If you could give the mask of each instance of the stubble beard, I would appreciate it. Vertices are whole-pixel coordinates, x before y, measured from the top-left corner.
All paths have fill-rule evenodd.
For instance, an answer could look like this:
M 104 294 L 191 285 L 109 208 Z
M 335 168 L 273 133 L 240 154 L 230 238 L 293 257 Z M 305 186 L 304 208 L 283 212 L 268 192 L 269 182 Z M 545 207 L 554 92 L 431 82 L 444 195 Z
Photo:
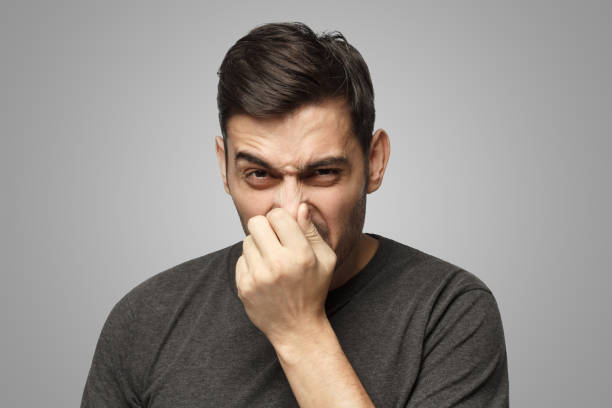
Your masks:
M 342 224 L 342 229 L 339 236 L 338 245 L 335 251 L 337 259 L 335 269 L 335 271 L 339 270 L 342 265 L 351 257 L 358 248 L 364 224 L 366 208 L 366 194 L 364 191 L 355 204 Z M 315 225 L 320 232 L 324 240 L 330 245 L 328 230 L 322 234 L 316 223 Z

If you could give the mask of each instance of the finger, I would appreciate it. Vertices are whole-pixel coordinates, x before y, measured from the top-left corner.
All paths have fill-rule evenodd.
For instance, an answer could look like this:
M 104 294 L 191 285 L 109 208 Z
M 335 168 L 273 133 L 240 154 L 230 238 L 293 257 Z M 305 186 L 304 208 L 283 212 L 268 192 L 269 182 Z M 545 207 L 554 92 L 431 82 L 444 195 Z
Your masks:
M 265 216 L 259 215 L 248 219 L 247 227 L 252 238 L 263 258 L 269 259 L 272 255 L 281 249 L 281 245 L 276 234 L 270 225 L 268 220 Z
M 248 283 L 247 284 L 248 276 L 248 267 L 245 258 L 242 254 L 238 259 L 236 264 L 235 281 L 238 296 L 242 299 L 242 292 Z
M 307 204 L 303 203 L 298 208 L 298 224 L 303 233 L 303 234 L 313 250 L 318 259 L 325 262 L 333 268 L 335 265 L 336 259 L 336 255 L 334 251 L 320 235 L 316 227 L 312 221 L 310 209 Z
M 266 269 L 261 267 L 264 265 L 259 249 L 255 243 L 252 236 L 248 235 L 243 242 L 243 256 L 245 260 L 250 274 L 252 275 L 258 271 L 262 271 Z
M 269 212 L 266 216 L 271 226 L 278 237 L 280 243 L 283 247 L 296 249 L 308 247 L 308 243 L 300 227 L 296 221 L 287 210 L 280 208 L 275 208 Z

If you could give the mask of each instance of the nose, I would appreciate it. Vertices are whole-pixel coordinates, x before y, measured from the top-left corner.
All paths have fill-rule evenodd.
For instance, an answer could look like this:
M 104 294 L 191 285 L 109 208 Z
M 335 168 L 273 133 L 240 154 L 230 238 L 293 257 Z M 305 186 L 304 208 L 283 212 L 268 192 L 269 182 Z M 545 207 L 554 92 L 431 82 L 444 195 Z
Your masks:
M 297 209 L 304 198 L 303 193 L 302 183 L 300 183 L 297 177 L 293 175 L 285 175 L 278 187 L 275 203 L 275 207 L 283 208 L 291 214 L 293 218 L 297 220 Z

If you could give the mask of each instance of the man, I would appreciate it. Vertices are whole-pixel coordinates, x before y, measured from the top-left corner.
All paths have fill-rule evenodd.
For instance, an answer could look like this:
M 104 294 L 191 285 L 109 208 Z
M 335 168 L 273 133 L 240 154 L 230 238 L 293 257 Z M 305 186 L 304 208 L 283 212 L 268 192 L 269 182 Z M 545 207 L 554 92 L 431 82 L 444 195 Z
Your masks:
M 83 395 L 82 407 L 456 407 L 508 407 L 508 374 L 503 329 L 495 299 L 485 284 L 472 274 L 443 260 L 378 235 L 362 233 L 367 195 L 380 188 L 390 152 L 388 135 L 381 129 L 373 131 L 374 115 L 373 90 L 368 69 L 360 54 L 338 33 L 316 35 L 305 24 L 268 24 L 255 28 L 228 51 L 219 71 L 218 104 L 222 137 L 216 138 L 216 150 L 224 188 L 234 202 L 246 236 L 242 242 L 164 271 L 137 286 L 113 308 L 101 333 Z

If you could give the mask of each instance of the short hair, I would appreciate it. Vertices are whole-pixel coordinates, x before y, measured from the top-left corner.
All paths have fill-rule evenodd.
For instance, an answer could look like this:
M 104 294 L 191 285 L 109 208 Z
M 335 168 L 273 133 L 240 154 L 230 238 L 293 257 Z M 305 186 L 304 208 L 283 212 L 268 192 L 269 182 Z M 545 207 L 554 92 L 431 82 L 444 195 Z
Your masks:
M 357 137 L 364 155 L 368 153 L 373 131 L 375 117 L 374 92 L 368 67 L 361 55 L 339 31 L 325 32 L 318 35 L 303 23 L 297 22 L 271 23 L 258 26 L 236 42 L 227 52 L 218 71 L 219 78 L 217 99 L 220 125 L 225 145 L 227 137 L 226 127 L 229 119 L 233 114 L 242 113 L 258 118 L 266 118 L 282 116 L 305 104 L 319 102 L 328 98 L 344 98 L 350 111 L 353 134 Z

